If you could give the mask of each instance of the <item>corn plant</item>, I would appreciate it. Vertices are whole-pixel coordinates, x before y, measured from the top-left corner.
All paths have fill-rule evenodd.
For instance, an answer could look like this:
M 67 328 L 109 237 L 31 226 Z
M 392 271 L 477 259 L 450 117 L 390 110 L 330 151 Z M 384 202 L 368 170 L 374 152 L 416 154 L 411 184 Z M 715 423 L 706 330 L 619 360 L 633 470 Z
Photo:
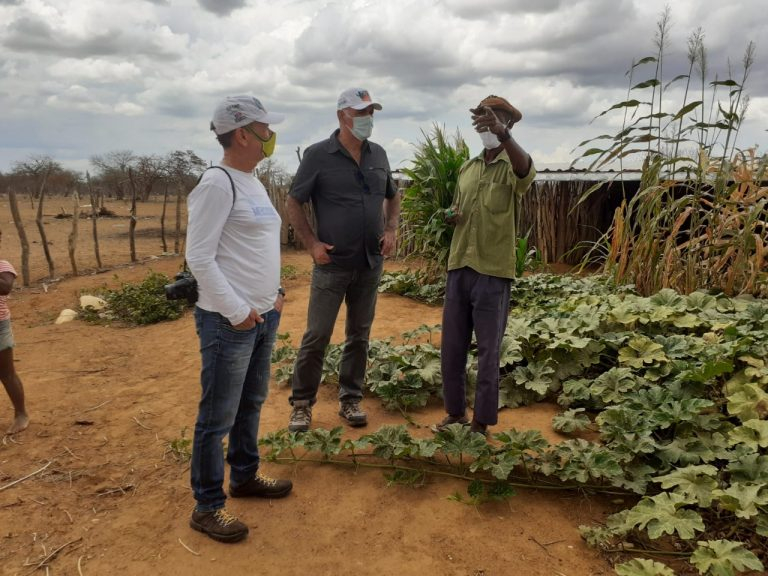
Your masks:
M 591 159 L 589 170 L 599 169 L 617 160 L 622 168 L 627 158 L 642 158 L 642 175 L 638 193 L 622 202 L 607 233 L 594 245 L 585 262 L 597 254 L 604 259 L 605 270 L 618 284 L 633 283 L 641 294 L 649 295 L 666 287 L 688 294 L 699 289 L 714 289 L 729 295 L 746 293 L 768 297 L 768 270 L 766 248 L 768 241 L 768 189 L 762 185 L 768 157 L 758 155 L 755 150 L 738 150 L 736 140 L 750 100 L 743 90 L 754 63 L 754 43 L 748 43 L 742 62 L 742 70 L 738 78 L 716 79 L 707 83 L 708 65 L 702 30 L 696 30 L 688 39 L 688 70 L 665 84 L 662 77 L 665 48 L 669 40 L 668 29 L 669 13 L 667 9 L 659 22 L 656 38 L 657 54 L 640 59 L 629 70 L 630 85 L 628 98 L 600 114 L 621 110 L 625 113 L 621 129 L 616 135 L 602 135 L 581 143 L 579 147 L 606 139 L 609 146 L 587 148 L 577 160 Z M 663 97 L 667 88 L 680 81 L 685 81 L 682 105 L 673 112 L 665 112 Z M 653 77 L 634 84 L 634 76 L 646 64 L 655 65 Z M 695 90 L 694 72 L 700 85 L 697 99 L 688 101 Z M 600 188 L 599 184 L 585 191 L 585 198 Z M 717 92 L 723 88 L 729 91 L 722 100 Z M 711 100 L 706 98 L 707 86 L 712 91 Z M 642 97 L 650 91 L 649 99 Z
M 607 237 L 610 242 L 604 270 L 618 283 L 633 283 L 642 294 L 650 294 L 669 287 L 684 293 L 690 293 L 698 289 L 713 289 L 731 295 L 746 293 L 764 297 L 768 296 L 768 267 L 766 261 L 768 238 L 768 187 L 761 186 L 768 160 L 765 156 L 758 158 L 751 152 L 739 154 L 728 168 L 729 178 L 725 181 L 719 159 L 711 160 L 702 152 L 701 161 L 713 178 L 681 182 L 660 179 L 658 171 L 662 161 L 658 158 L 650 160 L 645 167 L 648 185 L 617 209 Z
M 432 281 L 444 273 L 454 228 L 445 221 L 444 210 L 451 206 L 460 167 L 469 157 L 469 149 L 458 131 L 451 144 L 443 128 L 434 124 L 432 132 L 428 134 L 423 132 L 424 141 L 416 145 L 416 153 L 410 168 L 402 170 L 413 183 L 405 190 L 402 202 L 403 237 L 401 244 L 409 248 L 411 253 L 422 259 L 426 265 L 425 272 Z

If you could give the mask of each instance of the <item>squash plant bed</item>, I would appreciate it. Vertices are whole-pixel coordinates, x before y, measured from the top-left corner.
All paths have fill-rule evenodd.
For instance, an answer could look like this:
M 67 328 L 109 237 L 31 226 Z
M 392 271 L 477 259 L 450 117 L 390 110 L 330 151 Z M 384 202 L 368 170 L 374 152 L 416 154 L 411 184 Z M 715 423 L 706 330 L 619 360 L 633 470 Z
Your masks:
M 414 439 L 405 426 L 384 428 L 355 441 L 342 438 L 342 430 L 313 430 L 303 436 L 280 431 L 263 439 L 273 458 L 304 459 L 320 454 L 319 460 L 357 466 L 384 466 L 393 482 L 419 483 L 428 475 L 448 474 L 467 478 L 469 502 L 510 497 L 517 485 L 564 489 L 582 489 L 636 495 L 635 505 L 609 517 L 605 526 L 581 526 L 582 535 L 591 546 L 640 556 L 616 565 L 617 575 L 694 573 L 720 575 L 763 570 L 768 560 L 768 301 L 748 297 L 730 298 L 698 291 L 684 297 L 669 288 L 647 298 L 636 295 L 630 287 L 614 287 L 601 278 L 536 275 L 517 280 L 512 293 L 513 306 L 503 344 L 500 396 L 502 406 L 514 407 L 542 400 L 556 401 L 564 411 L 552 420 L 555 430 L 579 436 L 552 446 L 539 433 L 508 430 L 494 434 L 490 443 L 458 426 L 431 439 Z M 432 327 L 405 334 L 402 342 L 372 341 L 367 386 L 390 408 L 399 410 L 407 417 L 441 389 L 439 348 L 431 342 Z M 285 340 L 275 354 L 284 364 L 277 377 L 287 378 L 294 352 Z M 325 369 L 329 380 L 336 371 L 341 347 L 330 348 Z M 474 382 L 474 368 L 470 365 L 469 383 Z

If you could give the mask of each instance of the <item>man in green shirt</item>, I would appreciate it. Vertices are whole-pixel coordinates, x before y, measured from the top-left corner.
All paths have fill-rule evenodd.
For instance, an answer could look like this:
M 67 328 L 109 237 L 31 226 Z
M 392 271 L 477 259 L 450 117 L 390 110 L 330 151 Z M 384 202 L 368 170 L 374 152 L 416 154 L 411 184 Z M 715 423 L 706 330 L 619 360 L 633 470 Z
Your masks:
M 485 434 L 488 426 L 497 424 L 500 344 L 505 331 L 509 311 L 510 283 L 515 274 L 515 265 L 517 234 L 516 225 L 520 199 L 529 187 L 535 176 L 532 160 L 511 135 L 510 131 L 514 124 L 522 118 L 522 114 L 504 98 L 492 95 L 484 99 L 477 108 L 471 110 L 473 125 L 483 143 L 484 151 L 461 166 L 452 207 L 447 217 L 455 226 L 448 262 L 441 351 L 444 400 L 447 415 L 436 428 L 441 429 L 453 423 L 469 424 L 466 414 L 466 363 L 473 330 L 476 334 L 478 353 L 478 370 L 472 430 Z

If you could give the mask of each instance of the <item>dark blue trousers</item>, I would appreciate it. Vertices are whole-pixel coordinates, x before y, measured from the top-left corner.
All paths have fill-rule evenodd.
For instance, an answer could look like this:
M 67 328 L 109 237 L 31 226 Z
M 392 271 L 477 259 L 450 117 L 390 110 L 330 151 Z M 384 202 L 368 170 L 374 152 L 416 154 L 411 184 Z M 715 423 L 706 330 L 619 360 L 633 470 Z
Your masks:
M 510 279 L 481 274 L 470 268 L 465 268 L 449 271 L 447 277 L 442 327 L 441 362 L 445 409 L 449 415 L 460 416 L 466 413 L 466 373 L 468 353 L 473 330 L 476 336 L 478 369 L 474 409 L 474 418 L 477 422 L 488 425 L 495 425 L 498 419 L 499 367 L 500 346 L 505 330 L 509 311 Z

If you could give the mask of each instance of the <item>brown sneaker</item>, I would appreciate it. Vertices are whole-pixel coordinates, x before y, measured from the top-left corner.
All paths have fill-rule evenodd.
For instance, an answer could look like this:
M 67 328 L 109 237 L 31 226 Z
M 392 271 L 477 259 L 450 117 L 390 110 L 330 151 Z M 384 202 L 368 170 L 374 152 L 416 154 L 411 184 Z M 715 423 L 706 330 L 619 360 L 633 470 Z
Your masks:
M 215 540 L 227 543 L 233 543 L 242 540 L 248 535 L 249 531 L 248 527 L 225 509 L 222 508 L 217 510 L 203 512 L 197 511 L 193 511 L 189 524 L 191 528 L 203 533 Z
M 306 400 L 297 400 L 293 402 L 293 406 L 289 421 L 288 430 L 291 432 L 303 432 L 309 430 L 312 418 L 312 407 L 310 401 Z
M 361 427 L 367 425 L 367 414 L 359 407 L 359 401 L 353 400 L 340 402 L 340 406 L 339 415 L 352 427 Z
M 432 426 L 432 432 L 439 432 L 445 430 L 449 425 L 454 424 L 458 424 L 465 425 L 469 424 L 469 420 L 467 419 L 465 415 L 453 416 L 455 415 L 447 415 L 441 422 L 437 424 Z
M 235 498 L 246 497 L 275 498 L 281 498 L 287 496 L 292 489 L 292 482 L 289 480 L 271 478 L 258 471 L 252 478 L 242 485 L 236 487 L 230 486 L 229 492 L 231 497 Z

